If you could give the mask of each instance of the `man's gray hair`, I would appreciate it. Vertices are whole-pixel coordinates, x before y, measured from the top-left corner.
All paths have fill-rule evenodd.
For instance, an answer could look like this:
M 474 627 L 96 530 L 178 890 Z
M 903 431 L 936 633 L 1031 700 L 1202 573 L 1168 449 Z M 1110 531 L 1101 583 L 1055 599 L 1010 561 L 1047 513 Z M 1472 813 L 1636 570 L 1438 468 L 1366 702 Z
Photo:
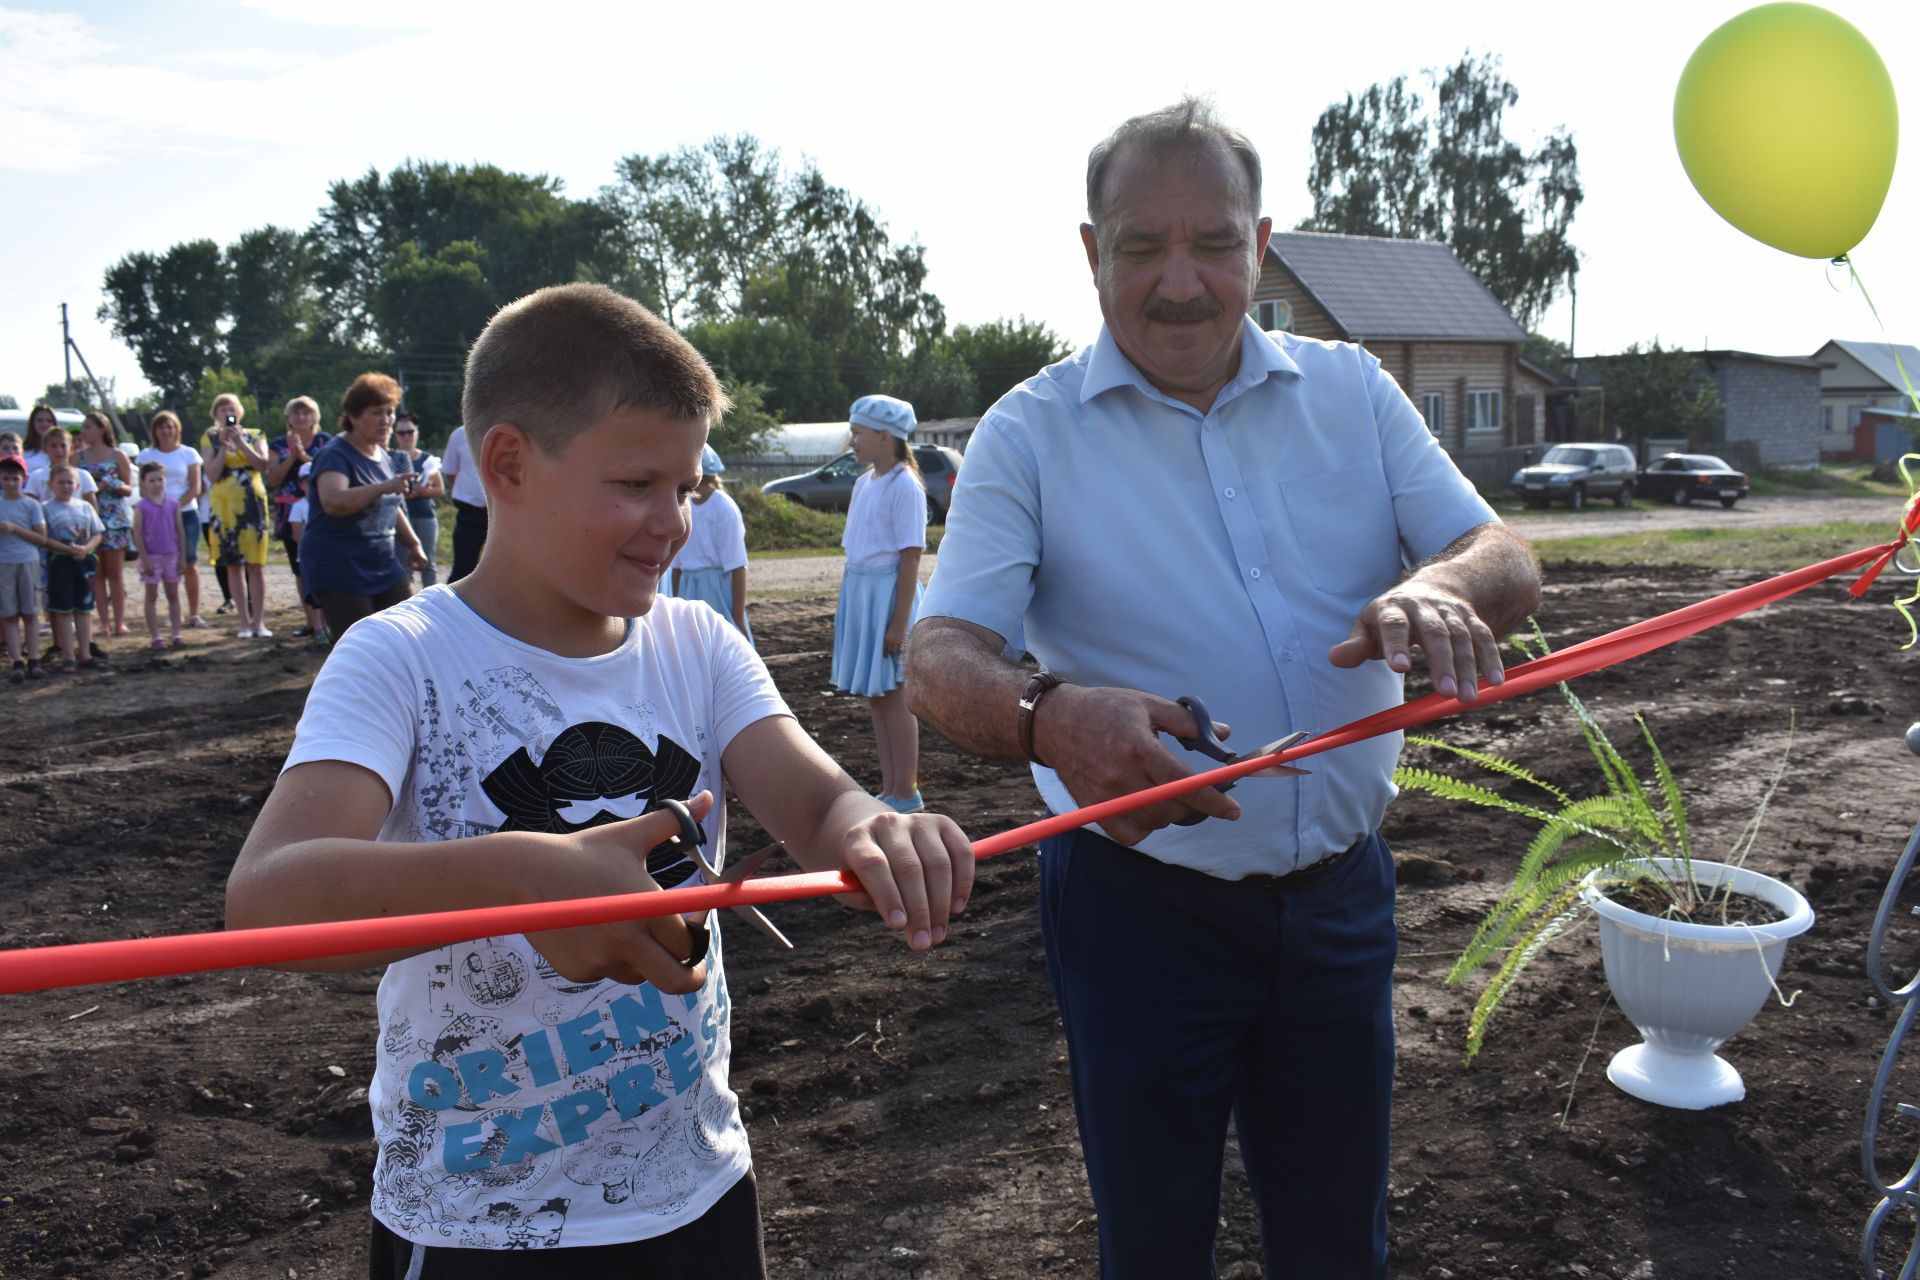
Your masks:
M 1169 107 L 1128 119 L 1092 149 L 1087 160 L 1087 205 L 1089 221 L 1098 226 L 1106 209 L 1105 175 L 1111 160 L 1124 149 L 1139 148 L 1152 156 L 1181 152 L 1197 155 L 1217 146 L 1239 161 L 1246 173 L 1253 215 L 1257 215 L 1261 206 L 1262 166 L 1256 149 L 1246 135 L 1220 121 L 1209 100 L 1189 95 Z

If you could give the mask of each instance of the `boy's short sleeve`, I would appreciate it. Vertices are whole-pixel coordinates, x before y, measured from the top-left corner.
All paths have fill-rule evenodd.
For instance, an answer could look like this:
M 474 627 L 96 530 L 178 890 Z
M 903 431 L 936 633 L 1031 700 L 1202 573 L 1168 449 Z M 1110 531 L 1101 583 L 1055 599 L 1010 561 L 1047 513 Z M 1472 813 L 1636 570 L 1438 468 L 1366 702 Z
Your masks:
M 713 729 L 716 740 L 716 754 L 722 754 L 734 736 L 752 724 L 769 716 L 793 715 L 781 696 L 763 660 L 739 630 L 713 609 L 701 607 L 696 614 L 706 632 L 704 641 L 711 655 L 713 682 Z
M 336 641 L 313 684 L 282 771 L 307 762 L 338 761 L 358 765 L 378 775 L 388 787 L 390 800 L 400 795 L 416 751 L 415 709 L 419 699 L 418 682 L 410 680 L 394 657 L 401 636 L 375 616 L 361 620 Z

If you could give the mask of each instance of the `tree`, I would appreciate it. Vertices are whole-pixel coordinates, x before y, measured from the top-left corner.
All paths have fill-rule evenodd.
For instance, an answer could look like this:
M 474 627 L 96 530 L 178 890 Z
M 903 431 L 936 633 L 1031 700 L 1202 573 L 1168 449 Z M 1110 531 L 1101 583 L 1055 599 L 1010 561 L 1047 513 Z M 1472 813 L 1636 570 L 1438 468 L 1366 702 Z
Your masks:
M 1013 320 L 1001 319 L 977 326 L 960 325 L 940 341 L 940 348 L 964 362 L 972 374 L 977 393 L 970 413 L 981 413 L 1009 389 L 1071 353 L 1070 346 L 1042 322 L 1027 320 L 1023 315 Z
M 230 298 L 230 277 L 218 244 L 204 238 L 175 245 L 159 257 L 142 252 L 129 255 L 107 269 L 104 280 L 105 299 L 97 316 L 110 324 L 113 334 L 129 342 L 145 377 L 175 402 L 185 400 L 195 388 L 202 369 L 224 363 L 222 326 Z
M 222 394 L 234 394 L 243 406 L 242 426 L 271 433 L 273 425 L 262 420 L 257 400 L 250 391 L 246 375 L 242 371 L 221 367 L 209 367 L 202 370 L 182 412 L 184 442 L 197 446 L 200 436 L 212 423 L 211 413 L 213 402 Z
M 764 408 L 765 387 L 756 383 L 723 382 L 723 386 L 732 402 L 732 407 L 720 424 L 712 429 L 709 435 L 709 443 L 721 454 L 756 454 L 764 452 L 780 428 L 780 421 Z
M 18 410 L 20 407 L 18 401 L 14 396 L 7 394 L 0 394 L 0 410 Z
M 1578 253 L 1569 240 L 1570 225 L 1582 199 L 1575 144 L 1564 128 L 1556 129 L 1531 153 L 1504 135 L 1504 110 L 1518 102 L 1518 90 L 1502 75 L 1497 57 L 1466 55 L 1446 72 L 1427 71 L 1434 109 L 1401 76 L 1327 107 L 1313 129 L 1314 162 L 1307 178 L 1315 209 L 1301 229 L 1442 240 L 1524 326 L 1531 328 L 1578 268 Z
M 1565 343 L 1537 332 L 1532 332 L 1520 351 L 1521 356 L 1536 365 L 1561 377 L 1570 378 L 1574 377 L 1574 362 L 1570 347 Z
M 896 245 L 872 207 L 833 184 L 810 162 L 788 175 L 777 153 L 749 135 L 737 135 L 671 154 L 626 157 L 599 202 L 618 217 L 629 262 L 619 278 L 638 297 L 679 327 L 728 378 L 764 385 L 766 409 L 792 419 L 839 416 L 854 394 L 880 389 L 892 378 L 941 372 L 942 359 L 916 354 L 944 333 L 945 309 L 925 285 L 924 250 L 917 244 Z M 944 404 L 962 387 L 949 368 L 936 381 Z
M 1703 378 L 1698 358 L 1687 350 L 1662 348 L 1657 338 L 1646 349 L 1634 343 L 1621 354 L 1603 363 L 1607 420 L 1627 438 L 1637 441 L 1658 437 L 1684 437 L 1690 439 L 1717 420 L 1723 408 L 1714 385 Z
M 599 203 L 569 200 L 558 179 L 507 172 L 491 165 L 462 166 L 410 161 L 383 178 L 375 169 L 355 180 L 334 182 L 309 239 L 314 285 L 334 338 L 345 344 L 375 342 L 397 355 L 432 356 L 454 365 L 464 358 L 464 342 L 447 351 L 447 333 L 474 335 L 496 307 L 545 285 L 616 277 L 624 267 L 614 213 Z M 464 310 L 450 318 L 436 318 L 422 331 L 408 324 L 421 316 L 378 304 L 381 290 L 395 271 L 419 274 L 423 263 L 442 263 L 446 274 L 458 277 L 477 264 L 486 297 L 463 288 L 456 295 Z M 482 257 L 452 247 L 461 243 L 485 249 Z

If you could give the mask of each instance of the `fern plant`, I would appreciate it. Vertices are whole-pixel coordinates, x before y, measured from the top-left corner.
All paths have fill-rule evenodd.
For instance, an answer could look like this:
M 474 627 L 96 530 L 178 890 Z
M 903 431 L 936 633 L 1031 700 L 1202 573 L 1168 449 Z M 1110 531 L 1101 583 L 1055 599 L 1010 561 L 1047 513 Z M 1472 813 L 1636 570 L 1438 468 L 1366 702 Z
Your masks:
M 1468 1028 L 1466 1061 L 1479 1053 L 1493 1012 L 1531 961 L 1588 913 L 1579 884 L 1596 870 L 1611 887 L 1634 885 L 1659 903 L 1659 914 L 1695 921 L 1712 913 L 1715 895 L 1702 889 L 1693 876 L 1691 838 L 1682 791 L 1642 715 L 1634 718 L 1654 765 L 1651 782 L 1644 782 L 1566 682 L 1558 685 L 1605 783 L 1604 793 L 1577 798 L 1511 760 L 1426 736 L 1408 735 L 1408 743 L 1444 752 L 1530 788 L 1538 796 L 1520 800 L 1435 770 L 1406 766 L 1395 769 L 1394 780 L 1401 788 L 1511 813 L 1539 824 L 1507 890 L 1484 917 L 1447 977 L 1453 984 L 1492 964 L 1494 972 L 1476 1003 Z M 1777 773 L 1729 861 L 1744 862 L 1781 773 Z M 1531 655 L 1548 651 L 1537 626 L 1532 641 L 1517 641 Z M 1727 898 L 1721 893 L 1718 907 L 1724 919 Z M 1644 859 L 1669 859 L 1672 869 Z

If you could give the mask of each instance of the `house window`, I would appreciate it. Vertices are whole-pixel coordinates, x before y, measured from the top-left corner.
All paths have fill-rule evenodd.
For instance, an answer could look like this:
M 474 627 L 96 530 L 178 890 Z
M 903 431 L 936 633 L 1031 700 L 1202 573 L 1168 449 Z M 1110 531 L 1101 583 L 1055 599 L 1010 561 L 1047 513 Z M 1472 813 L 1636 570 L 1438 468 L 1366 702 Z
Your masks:
M 1289 329 L 1292 321 L 1292 311 L 1290 303 L 1283 299 L 1257 301 L 1251 311 L 1259 328 L 1267 332 Z
M 1443 437 L 1445 426 L 1445 399 L 1443 393 L 1429 392 L 1421 396 L 1421 412 L 1430 431 L 1437 438 Z
M 1820 412 L 1821 420 L 1821 432 L 1827 434 L 1833 433 L 1833 405 L 1823 405 Z
M 1502 425 L 1502 390 L 1470 390 L 1467 395 L 1467 429 L 1473 432 L 1500 431 Z

